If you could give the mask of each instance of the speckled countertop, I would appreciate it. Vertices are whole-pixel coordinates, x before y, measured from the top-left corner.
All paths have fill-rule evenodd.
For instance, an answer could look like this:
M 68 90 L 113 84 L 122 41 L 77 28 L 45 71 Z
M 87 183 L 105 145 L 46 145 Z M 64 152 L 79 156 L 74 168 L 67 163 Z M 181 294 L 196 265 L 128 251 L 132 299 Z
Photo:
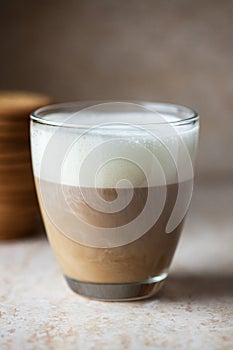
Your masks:
M 233 349 L 233 253 L 232 186 L 217 186 L 219 187 L 202 185 L 195 193 L 192 207 L 174 260 L 169 278 L 157 297 L 142 302 L 106 303 L 86 299 L 75 294 L 67 287 L 47 241 L 43 235 L 15 242 L 5 242 L 0 244 L 0 349 L 145 349 L 217 349 L 222 350 Z

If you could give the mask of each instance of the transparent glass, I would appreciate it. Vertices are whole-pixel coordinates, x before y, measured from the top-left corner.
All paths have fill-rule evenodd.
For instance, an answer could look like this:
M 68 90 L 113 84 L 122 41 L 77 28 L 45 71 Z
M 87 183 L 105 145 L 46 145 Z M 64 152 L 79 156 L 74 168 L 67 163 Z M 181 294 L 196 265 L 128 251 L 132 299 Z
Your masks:
M 198 138 L 199 120 L 198 114 L 190 108 L 166 103 L 101 101 L 103 102 L 83 102 L 60 104 L 44 107 L 31 114 L 31 146 L 34 176 L 42 215 L 48 238 L 66 279 L 72 290 L 82 295 L 103 300 L 134 300 L 152 296 L 159 290 L 166 278 L 180 235 L 191 198 L 193 185 L 193 169 Z

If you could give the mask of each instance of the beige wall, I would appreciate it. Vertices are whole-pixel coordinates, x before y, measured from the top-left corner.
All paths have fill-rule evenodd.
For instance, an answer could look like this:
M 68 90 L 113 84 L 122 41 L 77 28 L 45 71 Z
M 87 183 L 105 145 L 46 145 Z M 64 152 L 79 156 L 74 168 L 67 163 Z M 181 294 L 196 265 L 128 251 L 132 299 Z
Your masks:
M 175 0 L 171 1 L 155 0 L 128 0 L 46 1 L 15 1 L 1 2 L 0 33 L 1 44 L 0 59 L 1 72 L 0 77 L 0 89 L 26 89 L 48 93 L 58 100 L 103 99 L 138 99 L 168 101 L 188 105 L 196 109 L 202 116 L 201 142 L 199 151 L 198 168 L 199 179 L 227 181 L 233 179 L 233 101 L 232 97 L 233 87 L 233 57 L 232 34 L 233 0 Z

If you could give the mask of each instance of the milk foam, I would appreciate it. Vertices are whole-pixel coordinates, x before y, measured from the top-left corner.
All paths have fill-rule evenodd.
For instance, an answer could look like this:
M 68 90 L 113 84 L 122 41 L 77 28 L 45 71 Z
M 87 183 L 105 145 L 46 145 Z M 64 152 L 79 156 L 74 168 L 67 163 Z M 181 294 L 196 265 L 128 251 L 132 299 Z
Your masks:
M 121 124 L 98 126 L 91 129 L 83 128 L 60 127 L 32 122 L 31 133 L 31 144 L 34 175 L 43 180 L 73 186 L 115 188 L 118 184 L 121 188 L 131 186 L 138 187 L 162 185 L 166 176 L 166 184 L 170 184 L 191 179 L 193 175 L 191 170 L 195 157 L 198 132 L 198 126 L 192 124 L 176 125 L 172 126 L 168 123 L 155 125 L 148 122 L 149 115 L 139 115 L 142 121 L 146 120 L 147 125 L 128 125 L 126 116 L 124 120 L 125 125 Z M 69 115 L 59 113 L 49 116 L 51 120 L 65 120 Z M 166 114 L 165 119 L 169 122 L 174 121 L 174 117 Z M 115 115 L 115 120 L 120 120 L 120 116 Z M 105 115 L 104 121 L 108 120 Z

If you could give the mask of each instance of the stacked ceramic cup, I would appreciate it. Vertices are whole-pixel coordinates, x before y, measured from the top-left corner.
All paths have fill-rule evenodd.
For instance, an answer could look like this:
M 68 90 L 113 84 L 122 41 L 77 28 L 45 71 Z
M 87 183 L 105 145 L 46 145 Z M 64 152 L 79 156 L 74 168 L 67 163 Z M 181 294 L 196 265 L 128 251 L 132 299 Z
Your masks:
M 29 113 L 33 110 L 41 106 L 51 103 L 48 97 L 32 93 L 12 92 L 0 92 L 0 239 L 16 238 L 22 236 L 34 233 L 38 225 L 38 208 L 36 199 L 30 159 L 29 126 Z

